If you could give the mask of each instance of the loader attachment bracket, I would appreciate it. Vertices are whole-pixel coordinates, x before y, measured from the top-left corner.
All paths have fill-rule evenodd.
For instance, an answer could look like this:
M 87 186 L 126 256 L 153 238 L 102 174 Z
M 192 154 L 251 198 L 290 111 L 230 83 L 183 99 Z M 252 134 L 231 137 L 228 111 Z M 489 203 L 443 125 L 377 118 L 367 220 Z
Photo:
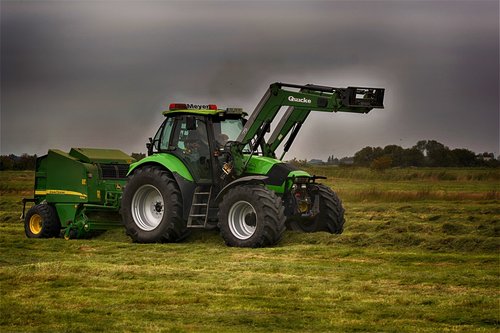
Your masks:
M 348 107 L 379 108 L 384 108 L 383 104 L 384 94 L 385 89 L 381 88 L 375 88 L 353 87 L 349 87 L 345 89 L 342 98 L 343 104 Z

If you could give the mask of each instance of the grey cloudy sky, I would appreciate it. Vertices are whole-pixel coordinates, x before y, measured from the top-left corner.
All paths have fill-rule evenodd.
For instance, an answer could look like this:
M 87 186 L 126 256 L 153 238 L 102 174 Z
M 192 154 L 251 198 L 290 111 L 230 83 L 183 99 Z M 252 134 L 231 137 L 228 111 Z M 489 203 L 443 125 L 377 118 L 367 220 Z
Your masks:
M 145 151 L 144 144 L 163 120 L 161 113 L 170 102 L 215 103 L 221 107 L 240 106 L 251 112 L 271 82 L 278 81 L 301 84 L 309 83 L 339 87 L 354 85 L 386 88 L 385 110 L 373 110 L 369 115 L 312 113 L 287 157 L 326 159 L 331 153 L 338 157 L 351 155 L 363 147 L 393 144 L 409 147 L 422 139 L 435 139 L 452 148 L 463 147 L 478 152 L 499 152 L 499 1 L 121 1 L 1 1 L 1 154 L 17 153 L 44 154 L 50 148 L 90 147 L 117 148 L 129 152 Z

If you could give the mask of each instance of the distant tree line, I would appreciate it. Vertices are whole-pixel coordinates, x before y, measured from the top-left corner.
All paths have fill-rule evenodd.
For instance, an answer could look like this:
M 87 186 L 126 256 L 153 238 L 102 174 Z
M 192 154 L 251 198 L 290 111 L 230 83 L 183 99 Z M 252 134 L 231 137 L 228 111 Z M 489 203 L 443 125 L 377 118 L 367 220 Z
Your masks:
M 36 165 L 36 161 L 37 155 L 33 155 L 23 154 L 21 156 L 17 156 L 12 154 L 8 155 L 0 155 L 0 170 L 34 170 Z
M 495 167 L 500 166 L 500 162 L 495 157 L 493 153 L 487 153 L 477 154 L 467 149 L 461 148 L 451 149 L 441 143 L 434 140 L 420 140 L 414 146 L 406 149 L 396 145 L 389 145 L 383 148 L 379 147 L 366 147 L 355 153 L 353 160 L 353 165 L 360 166 L 370 167 L 374 169 L 383 169 L 391 167 L 473 167 L 484 166 Z
M 33 155 L 23 154 L 21 156 L 17 156 L 13 154 L 8 155 L 0 155 L 0 171 L 7 170 L 35 170 L 36 164 L 37 154 Z M 131 156 L 137 160 L 139 160 L 147 156 L 143 153 L 132 153 Z
M 388 145 L 383 148 L 379 147 L 366 147 L 355 153 L 353 157 L 349 157 L 337 158 L 332 155 L 328 157 L 326 163 L 320 160 L 298 160 L 295 158 L 288 162 L 298 165 L 315 164 L 363 166 L 381 170 L 394 167 L 500 167 L 500 161 L 496 159 L 493 153 L 486 153 L 477 154 L 467 149 L 461 148 L 455 149 L 451 149 L 441 143 L 434 140 L 420 140 L 417 144 L 410 148 L 403 148 L 397 145 Z M 21 156 L 12 155 L 0 155 L 0 170 L 35 170 L 37 155 L 22 154 Z M 131 156 L 138 160 L 144 158 L 146 154 L 140 153 L 132 153 Z
M 142 153 L 132 153 L 130 156 L 134 158 L 137 162 L 138 161 L 146 157 L 146 154 Z
M 486 153 L 477 154 L 467 149 L 460 148 L 456 149 L 451 149 L 441 143 L 434 140 L 420 140 L 417 144 L 410 148 L 403 148 L 397 145 L 389 145 L 383 148 L 379 147 L 366 147 L 355 153 L 353 157 L 349 157 L 337 158 L 333 155 L 329 155 L 326 162 L 314 159 L 310 160 L 298 160 L 294 158 L 290 162 L 297 165 L 310 165 L 319 164 L 347 166 L 351 165 L 356 166 L 361 166 L 381 170 L 393 167 L 496 167 L 500 167 L 500 161 L 496 159 L 493 153 Z

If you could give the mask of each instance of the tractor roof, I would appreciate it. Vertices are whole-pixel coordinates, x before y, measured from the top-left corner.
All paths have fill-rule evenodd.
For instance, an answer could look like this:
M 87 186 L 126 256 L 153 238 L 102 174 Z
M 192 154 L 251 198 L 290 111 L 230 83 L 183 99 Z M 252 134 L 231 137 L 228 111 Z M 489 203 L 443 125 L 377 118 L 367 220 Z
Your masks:
M 242 108 L 234 108 L 218 109 L 217 105 L 213 104 L 206 105 L 188 104 L 172 103 L 168 110 L 163 111 L 163 115 L 180 114 L 180 113 L 184 114 L 207 115 L 215 116 L 216 115 L 238 115 L 243 116 L 247 115 Z

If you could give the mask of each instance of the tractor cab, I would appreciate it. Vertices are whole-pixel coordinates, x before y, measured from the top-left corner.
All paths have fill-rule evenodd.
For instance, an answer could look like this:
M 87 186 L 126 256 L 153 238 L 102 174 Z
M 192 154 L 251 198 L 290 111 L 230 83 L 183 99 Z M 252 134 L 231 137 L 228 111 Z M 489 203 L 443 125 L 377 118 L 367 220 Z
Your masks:
M 163 112 L 166 118 L 154 136 L 147 145 L 149 155 L 164 153 L 174 155 L 183 163 L 196 183 L 207 184 L 212 184 L 220 179 L 223 162 L 221 156 L 225 146 L 228 142 L 236 140 L 243 128 L 246 114 L 239 108 L 218 109 L 214 104 L 205 105 L 172 103 L 168 110 Z

